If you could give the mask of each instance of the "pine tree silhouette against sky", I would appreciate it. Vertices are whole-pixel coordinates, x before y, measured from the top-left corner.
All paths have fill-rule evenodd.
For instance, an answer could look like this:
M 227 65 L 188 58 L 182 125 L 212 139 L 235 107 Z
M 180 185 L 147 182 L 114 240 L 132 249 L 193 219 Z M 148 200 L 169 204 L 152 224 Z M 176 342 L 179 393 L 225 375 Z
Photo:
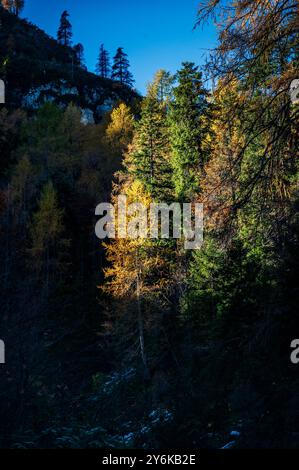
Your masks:
M 105 78 L 109 78 L 111 69 L 109 54 L 107 50 L 105 49 L 103 44 L 101 44 L 100 49 L 98 60 L 96 67 L 96 71 L 99 75 L 100 77 Z
M 112 75 L 111 76 L 112 79 L 119 82 L 123 85 L 127 85 L 131 88 L 134 82 L 133 76 L 129 69 L 130 66 L 127 54 L 126 54 L 121 46 L 117 50 L 116 54 L 113 59 Z
M 41 9 L 39 0 L 31 0 L 25 2 L 24 16 L 28 18 L 49 34 L 56 38 L 57 30 L 57 23 L 62 11 L 67 10 L 70 14 L 74 34 L 73 39 L 75 44 L 80 42 L 84 43 L 86 64 L 88 70 L 93 71 L 98 58 L 99 46 L 103 42 L 107 50 L 111 51 L 111 59 L 119 46 L 123 46 L 130 59 L 130 69 L 136 81 L 134 85 L 142 94 L 146 94 L 146 87 L 158 69 L 162 68 L 174 74 L 180 67 L 182 62 L 187 60 L 199 64 L 204 64 L 206 48 L 216 47 L 217 30 L 210 20 L 203 28 L 193 29 L 196 19 L 196 9 L 193 0 L 185 0 L 183 9 L 181 0 L 145 1 L 131 0 L 127 2 L 116 0 L 112 2 L 99 2 L 99 0 L 88 0 L 88 8 L 81 7 L 78 2 L 67 0 L 53 0 L 44 2 Z
M 65 46 L 71 46 L 73 33 L 72 32 L 72 26 L 69 20 L 69 13 L 65 10 L 62 14 L 61 16 L 59 28 L 57 34 L 57 38 L 58 42 Z

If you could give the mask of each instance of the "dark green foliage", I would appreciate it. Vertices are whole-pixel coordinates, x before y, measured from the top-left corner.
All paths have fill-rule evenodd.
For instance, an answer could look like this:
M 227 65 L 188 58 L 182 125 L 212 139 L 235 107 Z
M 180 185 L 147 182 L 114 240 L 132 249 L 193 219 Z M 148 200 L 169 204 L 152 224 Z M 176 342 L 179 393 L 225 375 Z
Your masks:
M 111 76 L 112 80 L 119 82 L 122 85 L 126 85 L 132 87 L 134 81 L 133 76 L 129 69 L 130 66 L 127 55 L 124 51 L 122 47 L 118 47 L 116 54 L 113 59 L 113 63 Z
M 169 199 L 171 190 L 171 171 L 169 157 L 169 141 L 168 128 L 166 118 L 165 104 L 159 102 L 155 97 L 147 96 L 142 103 L 141 118 L 138 124 L 132 150 L 128 159 L 132 165 L 132 172 L 138 179 L 144 183 L 146 188 L 153 196 L 161 201 Z
M 106 79 L 110 77 L 111 68 L 110 64 L 110 60 L 108 51 L 105 49 L 103 44 L 101 44 L 100 49 L 97 65 L 96 63 L 96 71 L 100 77 L 104 78 Z
M 71 46 L 73 33 L 72 32 L 72 26 L 69 20 L 69 13 L 66 11 L 64 11 L 61 16 L 59 28 L 57 34 L 57 39 L 60 44 L 64 46 Z
M 202 79 L 202 74 L 193 63 L 188 62 L 183 64 L 182 68 L 177 74 L 178 85 L 173 89 L 173 100 L 170 104 L 169 122 L 170 130 L 170 138 L 172 150 L 173 181 L 175 188 L 176 195 L 179 200 L 188 200 L 193 194 L 199 190 L 199 181 L 202 169 L 207 157 L 203 150 L 206 128 L 205 130 L 204 116 L 206 115 L 208 106 L 207 101 L 207 91 L 203 88 Z

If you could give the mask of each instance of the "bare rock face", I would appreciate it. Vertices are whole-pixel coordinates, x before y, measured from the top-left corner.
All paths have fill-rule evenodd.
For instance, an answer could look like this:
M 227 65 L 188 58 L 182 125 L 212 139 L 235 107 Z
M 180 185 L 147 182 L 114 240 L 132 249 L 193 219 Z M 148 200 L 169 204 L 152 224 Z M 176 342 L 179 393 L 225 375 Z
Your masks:
M 290 88 L 290 92 L 291 100 L 293 104 L 299 104 L 299 77 L 298 79 L 294 79 L 291 84 Z
M 95 123 L 93 111 L 92 110 L 88 108 L 83 108 L 85 109 L 81 109 L 81 123 L 85 124 L 83 125 L 93 124 Z

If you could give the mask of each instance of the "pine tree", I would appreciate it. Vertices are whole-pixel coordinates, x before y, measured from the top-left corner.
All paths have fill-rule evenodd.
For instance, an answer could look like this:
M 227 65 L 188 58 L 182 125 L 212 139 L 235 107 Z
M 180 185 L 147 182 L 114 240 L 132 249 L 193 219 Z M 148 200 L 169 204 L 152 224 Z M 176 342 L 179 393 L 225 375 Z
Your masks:
M 134 81 L 132 73 L 129 70 L 130 65 L 129 63 L 127 54 L 124 52 L 122 47 L 119 47 L 113 60 L 112 74 L 111 77 L 114 80 L 121 83 L 122 85 L 126 85 L 132 87 Z
M 73 33 L 72 35 L 72 26 L 69 20 L 69 14 L 66 10 L 61 14 L 60 25 L 57 34 L 57 39 L 59 43 L 65 46 L 71 46 Z
M 109 78 L 111 66 L 110 65 L 110 60 L 108 51 L 105 49 L 103 44 L 101 44 L 100 49 L 98 61 L 96 67 L 96 71 L 99 75 L 100 77 L 105 78 Z
M 205 156 L 203 150 L 203 146 L 205 135 L 203 122 L 203 118 L 207 111 L 208 106 L 207 101 L 207 93 L 202 84 L 202 74 L 198 70 L 194 63 L 186 62 L 179 71 L 177 75 L 178 84 L 173 91 L 174 98 L 170 105 L 169 118 L 173 173 L 173 179 L 176 195 L 180 199 L 191 198 L 195 191 L 199 190 L 199 180 L 201 171 L 205 162 Z

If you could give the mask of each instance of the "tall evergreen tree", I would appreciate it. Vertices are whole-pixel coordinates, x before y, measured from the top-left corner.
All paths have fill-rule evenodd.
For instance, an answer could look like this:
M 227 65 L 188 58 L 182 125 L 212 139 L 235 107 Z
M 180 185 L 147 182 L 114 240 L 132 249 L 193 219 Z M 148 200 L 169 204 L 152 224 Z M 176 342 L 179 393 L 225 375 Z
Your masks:
M 57 39 L 59 43 L 65 46 L 70 46 L 72 42 L 72 37 L 73 35 L 72 30 L 72 26 L 69 20 L 69 13 L 65 10 L 62 14 L 61 16 L 59 28 L 57 34 Z
M 110 65 L 110 60 L 108 51 L 105 49 L 103 44 L 101 44 L 100 49 L 98 60 L 96 67 L 96 72 L 98 73 L 100 77 L 105 78 L 109 78 L 111 66 Z
M 198 70 L 194 63 L 186 62 L 179 71 L 177 75 L 178 84 L 173 91 L 174 99 L 170 105 L 169 119 L 170 131 L 170 136 L 172 151 L 173 179 L 176 195 L 179 199 L 190 198 L 199 187 L 199 177 L 203 166 L 205 162 L 204 147 L 205 130 L 204 117 L 207 112 L 208 107 L 207 98 L 207 93 L 202 84 L 202 74 Z
M 160 102 L 160 79 L 159 71 L 153 82 L 148 88 L 148 93 L 142 104 L 141 118 L 138 124 L 132 145 L 130 151 L 127 156 L 126 160 L 131 172 L 143 183 L 152 196 L 156 196 L 161 200 L 165 199 L 169 194 L 170 187 L 169 183 L 171 179 L 170 173 L 171 169 L 169 159 L 169 139 L 166 115 L 166 106 L 165 101 Z
M 120 82 L 122 85 L 126 85 L 132 87 L 134 81 L 133 76 L 129 69 L 130 66 L 127 54 L 126 54 L 121 46 L 117 50 L 116 54 L 113 59 L 112 75 L 111 78 L 116 81 Z

